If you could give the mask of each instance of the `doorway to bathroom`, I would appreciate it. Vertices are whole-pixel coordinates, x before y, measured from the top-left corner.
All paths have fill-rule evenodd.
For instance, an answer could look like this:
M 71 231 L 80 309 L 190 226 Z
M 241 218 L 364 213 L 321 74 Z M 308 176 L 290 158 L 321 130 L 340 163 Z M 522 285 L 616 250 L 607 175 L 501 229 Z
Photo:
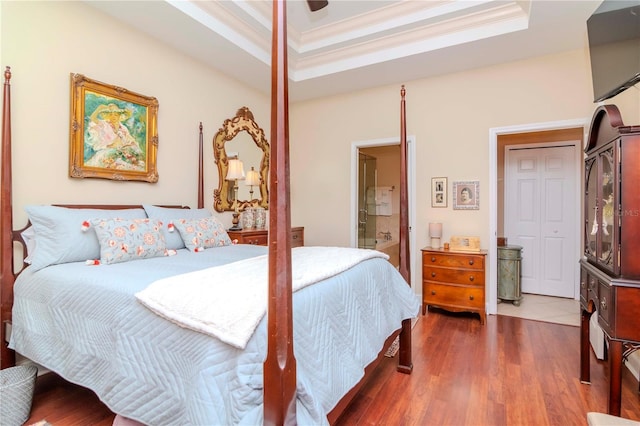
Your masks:
M 384 252 L 399 249 L 400 181 L 400 142 L 399 137 L 370 140 L 353 141 L 351 145 L 351 171 L 350 224 L 351 230 L 350 247 L 359 247 L 360 215 L 360 209 L 364 208 L 366 191 L 366 186 L 363 187 L 364 196 L 361 192 L 362 183 L 360 154 L 375 158 L 375 168 L 370 161 L 367 168 L 370 174 L 372 170 L 377 170 L 368 181 L 373 182 L 378 191 L 373 190 L 372 196 L 379 195 L 377 210 L 370 205 L 367 211 L 370 229 L 375 229 L 375 234 L 369 237 L 369 245 L 375 241 L 375 248 Z M 409 233 L 408 237 L 409 243 L 411 286 L 418 291 L 421 287 L 419 273 L 416 277 L 416 267 L 418 258 L 416 254 L 416 243 L 413 228 L 416 213 L 415 174 L 415 149 L 416 141 L 414 135 L 407 135 L 407 184 Z M 384 194 L 381 190 L 387 190 L 386 194 L 391 199 L 388 206 L 383 206 Z M 391 215 L 375 214 L 371 213 L 388 213 L 390 208 Z M 371 216 L 375 217 L 375 228 L 372 224 Z M 393 224 L 395 214 L 397 226 Z
M 399 266 L 399 222 L 400 214 L 399 195 L 400 175 L 400 144 L 360 148 L 358 154 L 358 186 L 357 190 L 358 232 L 358 248 L 376 249 L 389 255 L 389 260 L 395 267 Z

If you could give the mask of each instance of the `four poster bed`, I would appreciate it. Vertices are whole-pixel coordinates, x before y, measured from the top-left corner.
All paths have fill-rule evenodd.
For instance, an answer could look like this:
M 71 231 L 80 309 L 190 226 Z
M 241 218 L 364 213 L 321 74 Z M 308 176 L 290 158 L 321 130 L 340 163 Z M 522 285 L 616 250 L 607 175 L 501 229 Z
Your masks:
M 215 219 L 203 216 L 202 136 L 199 149 L 198 209 L 146 206 L 26 206 L 31 226 L 35 228 L 36 256 L 48 247 L 47 259 L 34 257 L 27 268 L 14 272 L 14 243 L 25 244 L 24 229 L 14 230 L 12 220 L 10 69 L 5 70 L 3 107 L 0 252 L 1 343 L 0 362 L 2 369 L 15 364 L 15 351 L 69 380 L 91 389 L 117 414 L 148 424 L 318 424 L 335 422 L 395 338 L 399 335 L 398 371 L 411 373 L 411 320 L 419 310 L 419 302 L 410 288 L 406 162 L 405 91 L 401 88 L 401 194 L 400 267 L 398 272 L 380 253 L 370 250 L 306 247 L 291 249 L 289 195 L 285 3 L 277 0 L 274 4 L 269 241 L 268 247 L 232 244 Z M 167 237 L 165 249 L 169 249 L 168 229 L 164 227 L 170 219 L 183 237 L 183 246 L 171 247 L 175 255 L 113 260 L 102 227 L 116 221 L 149 227 Z M 214 244 L 205 250 L 194 250 L 181 226 L 192 220 L 210 220 L 216 230 Z M 170 289 L 178 286 L 182 294 L 193 284 L 197 296 L 177 307 L 171 305 L 178 296 Z M 228 322 L 211 326 L 215 318 L 200 319 L 190 315 L 198 303 L 205 316 L 214 312 Z M 103 265 L 89 265 L 97 249 Z M 205 295 L 203 284 L 212 284 L 217 293 Z M 12 324 L 11 341 L 7 344 L 8 324 Z M 240 322 L 249 324 L 240 331 L 236 325 Z M 254 291 L 255 281 L 264 284 Z M 228 301 L 241 299 L 237 306 Z M 241 293 L 231 294 L 236 286 Z

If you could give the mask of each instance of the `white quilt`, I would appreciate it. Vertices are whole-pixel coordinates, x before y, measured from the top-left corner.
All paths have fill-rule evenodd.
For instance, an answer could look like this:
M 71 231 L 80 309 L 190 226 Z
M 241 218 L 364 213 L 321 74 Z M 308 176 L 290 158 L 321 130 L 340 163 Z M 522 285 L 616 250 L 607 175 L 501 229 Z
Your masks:
M 214 267 L 161 279 L 152 283 L 146 288 L 136 294 L 136 298 L 144 305 L 157 314 L 183 327 L 210 335 L 243 350 L 266 312 L 268 289 L 268 257 L 264 255 Z M 386 254 L 373 250 L 338 247 L 299 247 L 292 250 L 292 288 L 294 292 L 307 286 L 338 274 L 365 260 L 376 257 L 389 258 Z

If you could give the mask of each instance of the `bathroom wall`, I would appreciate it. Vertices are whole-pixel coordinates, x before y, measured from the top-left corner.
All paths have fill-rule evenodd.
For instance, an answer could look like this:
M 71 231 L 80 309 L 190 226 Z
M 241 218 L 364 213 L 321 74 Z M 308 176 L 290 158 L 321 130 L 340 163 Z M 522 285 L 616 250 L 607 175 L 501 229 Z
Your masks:
M 399 192 L 400 184 L 400 145 L 392 145 L 388 146 L 363 148 L 361 152 L 377 158 L 377 187 L 390 187 L 394 189 L 391 192 L 392 211 L 390 216 L 382 215 L 376 216 L 376 248 L 390 256 L 389 260 L 394 266 L 399 267 L 399 238 L 400 196 Z
M 360 150 L 362 153 L 376 157 L 377 161 L 377 187 L 390 187 L 394 189 L 391 192 L 392 212 L 391 216 L 386 216 L 382 215 L 376 216 L 376 238 L 379 244 L 385 242 L 385 235 L 388 231 L 391 235 L 390 241 L 399 241 L 399 216 L 400 196 L 399 192 L 400 182 L 400 145 L 385 146 L 364 148 Z

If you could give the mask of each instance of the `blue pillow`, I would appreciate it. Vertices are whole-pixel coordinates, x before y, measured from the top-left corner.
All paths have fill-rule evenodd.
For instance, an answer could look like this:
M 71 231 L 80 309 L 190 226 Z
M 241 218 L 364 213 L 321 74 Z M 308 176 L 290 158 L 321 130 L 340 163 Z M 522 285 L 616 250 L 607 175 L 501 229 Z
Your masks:
M 181 219 L 197 219 L 206 218 L 212 216 L 211 212 L 207 209 L 190 209 L 161 207 L 144 204 L 143 206 L 148 217 L 152 219 L 158 219 L 163 223 L 162 232 L 165 238 L 167 249 L 172 249 L 176 250 L 185 248 L 185 244 L 178 231 L 169 232 L 168 227 L 169 223 L 174 223 Z
M 94 219 L 109 218 L 116 218 L 130 219 L 147 217 L 143 208 L 112 210 L 100 209 L 75 209 L 53 206 L 26 206 L 25 209 L 35 232 L 35 246 L 30 267 L 34 270 L 38 270 L 50 265 L 83 261 L 100 258 L 100 246 L 95 231 L 90 228 L 83 231 L 83 222 L 88 222 Z

